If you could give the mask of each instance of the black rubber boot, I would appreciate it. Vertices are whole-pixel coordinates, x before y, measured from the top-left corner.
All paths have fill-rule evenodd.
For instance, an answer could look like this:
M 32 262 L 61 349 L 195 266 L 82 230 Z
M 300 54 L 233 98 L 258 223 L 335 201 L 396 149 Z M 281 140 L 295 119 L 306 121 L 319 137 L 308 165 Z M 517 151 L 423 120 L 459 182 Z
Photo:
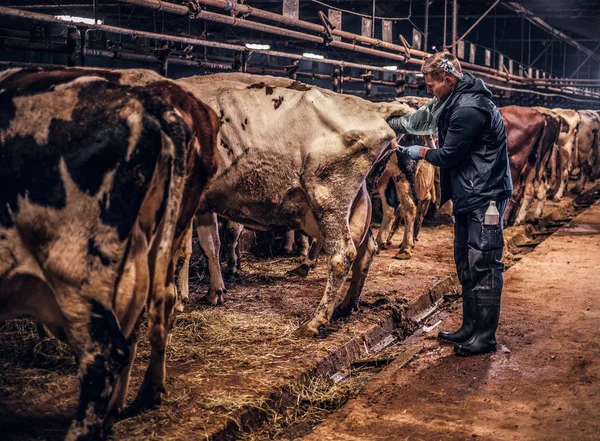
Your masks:
M 455 345 L 455 354 L 462 356 L 469 356 L 487 353 L 496 351 L 497 346 L 495 335 L 499 320 L 501 291 L 486 291 L 476 291 L 477 305 L 477 309 L 476 330 L 472 337 L 465 343 L 459 343 Z
M 438 339 L 444 342 L 455 343 L 465 343 L 471 338 L 475 331 L 477 310 L 477 305 L 474 293 L 469 289 L 463 289 L 462 302 L 463 311 L 462 326 L 455 332 L 447 332 L 441 331 L 438 335 Z

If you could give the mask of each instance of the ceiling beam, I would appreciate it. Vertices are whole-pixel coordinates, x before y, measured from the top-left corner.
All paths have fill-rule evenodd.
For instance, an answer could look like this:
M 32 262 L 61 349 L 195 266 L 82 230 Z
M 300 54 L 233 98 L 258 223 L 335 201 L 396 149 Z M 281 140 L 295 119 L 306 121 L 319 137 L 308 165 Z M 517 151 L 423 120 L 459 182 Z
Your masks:
M 600 56 L 596 54 L 591 50 L 549 24 L 540 18 L 536 16 L 530 11 L 516 2 L 503 2 L 502 4 L 506 7 L 512 10 L 522 16 L 529 21 L 552 35 L 565 41 L 576 48 L 580 51 L 600 62 Z

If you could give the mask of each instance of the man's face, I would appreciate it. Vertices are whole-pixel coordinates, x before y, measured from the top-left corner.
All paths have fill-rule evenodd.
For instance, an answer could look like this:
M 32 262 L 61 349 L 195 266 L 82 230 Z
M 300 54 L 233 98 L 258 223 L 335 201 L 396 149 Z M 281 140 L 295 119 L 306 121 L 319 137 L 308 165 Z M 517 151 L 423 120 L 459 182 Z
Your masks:
M 441 79 L 432 77 L 431 74 L 425 74 L 424 77 L 427 87 L 427 91 L 431 93 L 440 100 L 444 100 L 453 92 L 456 87 L 458 80 L 455 76 L 451 75 L 446 75 Z

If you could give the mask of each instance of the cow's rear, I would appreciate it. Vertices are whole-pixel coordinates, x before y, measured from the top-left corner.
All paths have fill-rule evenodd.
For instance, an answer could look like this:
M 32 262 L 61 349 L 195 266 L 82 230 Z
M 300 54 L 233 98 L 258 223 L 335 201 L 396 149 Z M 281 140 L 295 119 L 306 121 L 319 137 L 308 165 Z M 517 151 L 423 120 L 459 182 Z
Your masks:
M 100 438 L 106 417 L 123 405 L 136 343 L 134 338 L 143 309 L 148 306 L 152 350 L 151 363 L 138 398 L 155 403 L 164 389 L 164 352 L 176 296 L 173 287 L 173 248 L 176 244 L 178 223 L 189 223 L 191 216 L 182 220 L 182 197 L 190 184 L 185 176 L 192 157 L 202 157 L 198 139 L 214 143 L 216 129 L 206 108 L 209 122 L 202 133 L 196 133 L 176 106 L 173 92 L 163 88 L 138 88 L 121 85 L 118 81 L 72 70 L 46 72 L 37 70 L 13 72 L 0 83 L 0 153 L 3 159 L 0 169 L 0 320 L 27 313 L 39 320 L 56 336 L 64 338 L 72 347 L 78 359 L 81 390 L 77 412 L 66 440 Z M 198 201 L 205 176 L 194 187 Z

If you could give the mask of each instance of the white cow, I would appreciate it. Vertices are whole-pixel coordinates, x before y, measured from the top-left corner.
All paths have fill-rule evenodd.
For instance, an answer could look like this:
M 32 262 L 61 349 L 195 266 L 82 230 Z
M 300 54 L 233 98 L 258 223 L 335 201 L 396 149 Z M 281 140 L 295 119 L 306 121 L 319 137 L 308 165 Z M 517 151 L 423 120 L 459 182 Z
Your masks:
M 336 315 L 348 315 L 356 305 L 376 246 L 370 230 L 371 206 L 365 183 L 365 177 L 379 156 L 395 139 L 395 133 L 385 121 L 393 115 L 404 115 L 412 110 L 402 103 L 372 103 L 357 97 L 340 94 L 287 79 L 232 73 L 179 79 L 177 83 L 190 92 L 220 115 L 222 125 L 219 142 L 221 167 L 207 191 L 196 218 L 199 243 L 209 259 L 210 287 L 206 299 L 212 304 L 223 303 L 224 286 L 218 260 L 220 243 L 217 228 L 216 215 L 259 229 L 300 229 L 321 242 L 329 255 L 328 281 L 324 294 L 313 318 L 299 329 L 300 334 L 314 335 L 331 319 L 336 309 Z M 353 277 L 348 293 L 336 308 L 339 292 L 352 264 Z
M 558 177 L 556 190 L 553 197 L 554 201 L 559 201 L 563 196 L 567 188 L 570 173 L 573 169 L 573 165 L 577 155 L 576 144 L 576 139 L 578 127 L 581 119 L 579 114 L 576 110 L 556 108 L 552 110 L 565 120 L 569 126 L 566 132 L 561 131 L 558 144 Z

